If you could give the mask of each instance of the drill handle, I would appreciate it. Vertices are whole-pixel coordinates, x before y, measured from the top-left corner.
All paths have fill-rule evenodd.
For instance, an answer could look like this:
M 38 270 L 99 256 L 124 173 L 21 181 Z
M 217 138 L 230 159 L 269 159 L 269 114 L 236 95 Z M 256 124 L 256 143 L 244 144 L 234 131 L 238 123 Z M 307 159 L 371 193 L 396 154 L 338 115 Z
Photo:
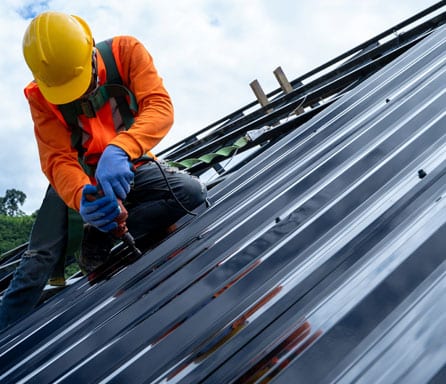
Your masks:
M 127 229 L 126 221 L 128 217 L 128 212 L 125 207 L 122 201 L 118 197 L 117 199 L 119 210 L 119 214 L 114 220 L 118 226 L 113 230 L 111 232 L 114 236 L 118 238 L 122 238 L 127 231 L 128 233 L 128 227 Z M 88 194 L 84 197 L 89 201 L 93 201 L 104 196 L 103 190 L 98 186 L 96 194 Z

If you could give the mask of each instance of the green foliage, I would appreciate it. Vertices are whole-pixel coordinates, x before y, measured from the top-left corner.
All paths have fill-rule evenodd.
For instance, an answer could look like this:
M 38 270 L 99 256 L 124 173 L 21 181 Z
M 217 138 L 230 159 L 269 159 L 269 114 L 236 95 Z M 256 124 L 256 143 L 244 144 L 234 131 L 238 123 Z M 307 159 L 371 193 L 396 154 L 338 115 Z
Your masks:
M 25 214 L 19 207 L 19 205 L 23 205 L 26 199 L 26 194 L 19 190 L 14 189 L 10 189 L 6 190 L 5 197 L 0 197 L 0 215 L 5 215 L 14 217 L 19 216 L 25 216 Z
M 80 269 L 77 263 L 74 263 L 67 266 L 66 265 L 65 272 L 65 278 L 69 278 L 70 277 L 79 271 Z
M 37 210 L 29 216 L 19 209 L 19 205 L 23 205 L 26 198 L 26 194 L 16 189 L 11 189 L 6 191 L 5 197 L 0 197 L 0 261 L 3 254 L 27 242 L 38 213 Z M 66 278 L 77 272 L 79 268 L 76 262 L 65 267 L 65 272 Z M 79 215 L 78 226 L 74 230 L 79 232 L 80 237 L 82 233 L 82 222 Z M 79 253 L 79 249 L 69 249 L 75 256 Z M 76 240 L 80 242 L 81 237 Z
M 12 249 L 22 244 L 27 242 L 34 222 L 36 215 L 28 216 L 19 208 L 19 205 L 23 205 L 26 199 L 26 194 L 20 190 L 12 189 L 7 189 L 4 197 L 0 197 L 0 258 L 3 253 Z
M 10 250 L 28 241 L 29 237 L 35 218 L 31 216 L 27 216 L 13 217 L 0 214 L 0 254 Z

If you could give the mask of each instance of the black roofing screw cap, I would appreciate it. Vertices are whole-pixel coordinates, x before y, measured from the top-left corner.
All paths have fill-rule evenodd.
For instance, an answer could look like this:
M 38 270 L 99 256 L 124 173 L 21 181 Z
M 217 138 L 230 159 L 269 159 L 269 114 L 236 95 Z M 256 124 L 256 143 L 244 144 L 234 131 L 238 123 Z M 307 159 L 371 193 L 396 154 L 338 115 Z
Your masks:
M 427 174 L 423 169 L 421 169 L 418 171 L 418 175 L 420 179 L 424 178 Z

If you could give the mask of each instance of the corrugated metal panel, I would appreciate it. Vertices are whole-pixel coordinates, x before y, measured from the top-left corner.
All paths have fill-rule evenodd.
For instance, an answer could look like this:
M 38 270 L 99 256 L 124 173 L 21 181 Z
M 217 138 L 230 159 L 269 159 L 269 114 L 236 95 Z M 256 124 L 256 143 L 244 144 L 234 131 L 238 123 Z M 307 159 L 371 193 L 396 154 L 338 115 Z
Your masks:
M 159 246 L 111 278 L 92 285 L 84 279 L 64 291 L 2 337 L 0 360 L 2 382 L 71 383 L 95 382 L 130 383 L 311 383 L 324 382 L 407 383 L 444 382 L 446 371 L 446 263 L 445 259 L 446 231 L 446 136 L 445 132 L 446 27 L 439 27 L 436 31 L 291 132 L 210 190 L 211 208 L 204 209 Z

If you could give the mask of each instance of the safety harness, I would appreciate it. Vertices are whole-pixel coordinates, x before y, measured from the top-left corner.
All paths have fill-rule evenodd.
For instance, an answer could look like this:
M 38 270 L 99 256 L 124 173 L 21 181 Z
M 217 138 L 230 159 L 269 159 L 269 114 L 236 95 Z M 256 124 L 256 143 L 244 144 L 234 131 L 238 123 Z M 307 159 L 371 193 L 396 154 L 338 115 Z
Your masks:
M 137 104 L 135 96 L 128 88 L 123 85 L 122 80 L 118 71 L 115 59 L 112 52 L 112 46 L 113 38 L 97 43 L 96 47 L 99 51 L 105 64 L 106 70 L 106 83 L 102 85 L 94 92 L 86 97 L 81 98 L 67 104 L 57 105 L 60 111 L 71 131 L 71 145 L 77 150 L 79 162 L 88 173 L 92 173 L 89 167 L 84 163 L 83 158 L 86 150 L 82 144 L 82 129 L 79 123 L 78 117 L 84 115 L 89 118 L 95 117 L 97 111 L 101 109 L 111 98 L 115 99 L 117 106 L 126 129 L 129 129 L 134 120 L 134 116 L 137 112 Z

